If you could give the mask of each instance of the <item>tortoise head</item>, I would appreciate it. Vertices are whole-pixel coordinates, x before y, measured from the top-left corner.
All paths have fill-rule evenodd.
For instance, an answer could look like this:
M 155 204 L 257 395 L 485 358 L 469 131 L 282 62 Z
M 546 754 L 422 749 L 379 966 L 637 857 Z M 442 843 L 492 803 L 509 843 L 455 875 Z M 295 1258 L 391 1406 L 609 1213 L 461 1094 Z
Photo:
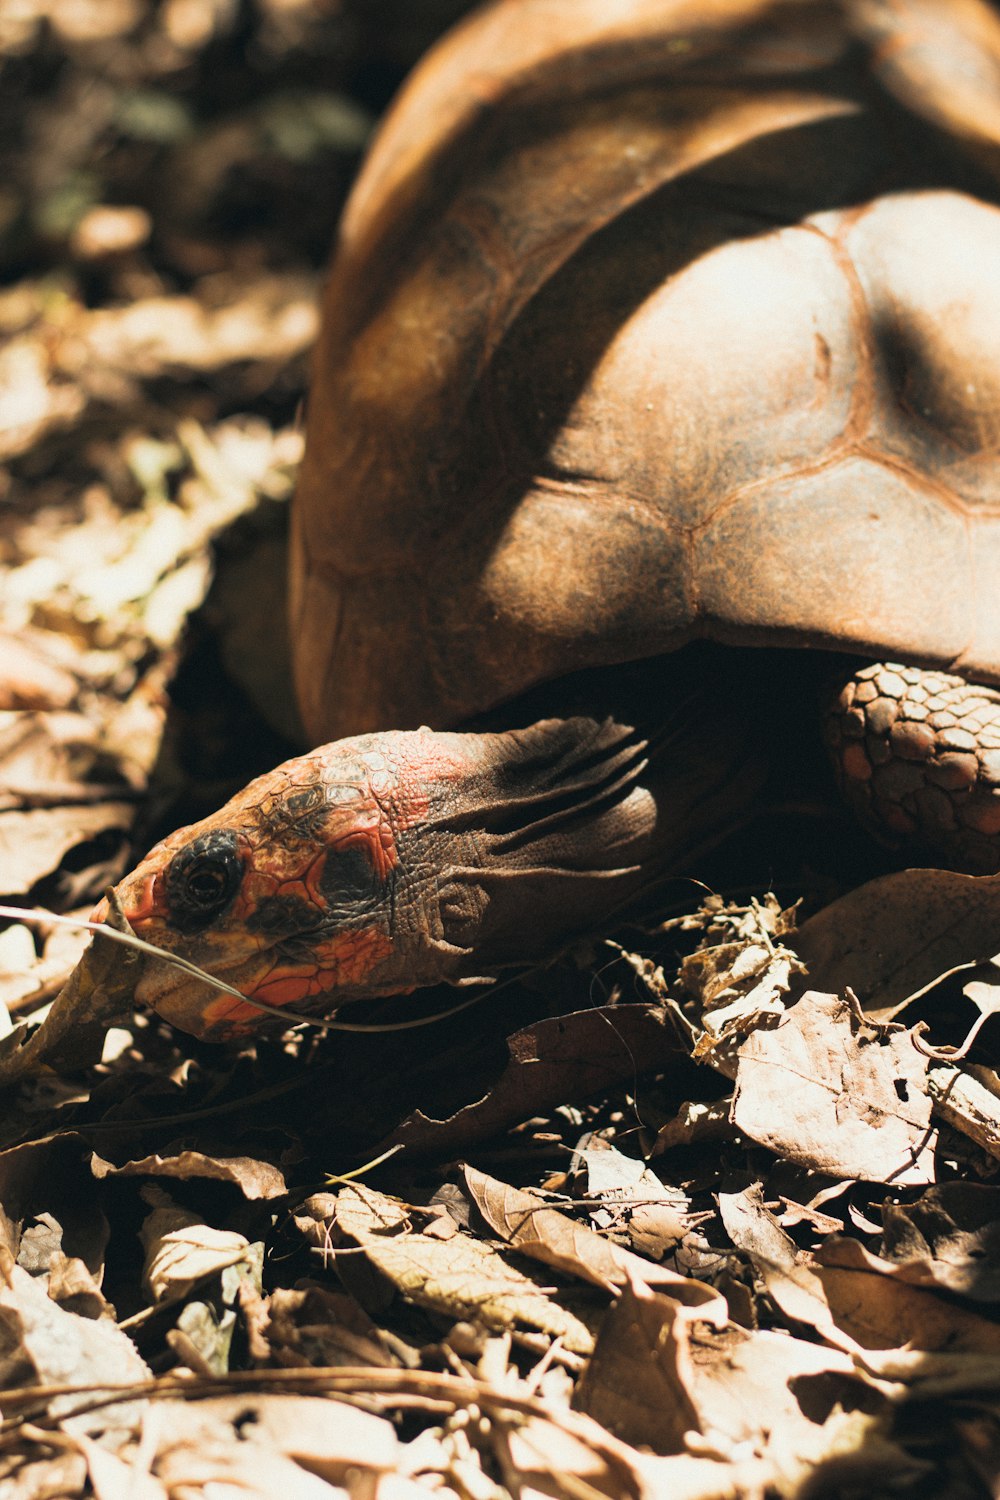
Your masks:
M 322 1017 L 346 1001 L 400 993 L 439 982 L 463 983 L 508 963 L 531 962 L 636 886 L 656 820 L 655 802 L 641 784 L 646 746 L 634 732 L 615 723 L 569 718 L 502 734 L 448 734 L 421 730 L 362 736 L 321 747 L 254 781 L 218 812 L 160 842 L 116 888 L 125 914 L 139 937 L 195 964 L 241 992 L 246 1001 L 224 993 L 162 959 L 144 959 L 135 998 L 183 1029 L 208 1039 L 223 1040 L 255 1032 L 275 1019 L 248 1001 Z
M 289 761 L 249 785 L 218 812 L 158 843 L 116 890 L 136 935 L 198 965 L 254 1000 L 300 1012 L 328 1011 L 343 1000 L 399 992 L 443 976 L 423 962 L 441 931 L 432 894 L 404 863 L 408 840 L 451 779 L 469 773 L 457 737 L 416 733 L 349 739 Z M 162 960 L 145 962 L 135 997 L 184 1029 L 216 1040 L 255 1031 L 268 1016 L 261 1009 L 218 991 Z M 406 904 L 411 921 L 398 922 L 399 903 Z

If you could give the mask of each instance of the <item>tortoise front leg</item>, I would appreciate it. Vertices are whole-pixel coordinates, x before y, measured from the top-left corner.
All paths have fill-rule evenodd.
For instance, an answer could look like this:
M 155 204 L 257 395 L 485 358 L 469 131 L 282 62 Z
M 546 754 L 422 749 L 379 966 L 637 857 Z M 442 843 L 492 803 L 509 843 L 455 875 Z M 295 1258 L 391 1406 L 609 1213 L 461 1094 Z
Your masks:
M 853 674 L 831 699 L 824 713 L 824 733 L 845 798 L 876 835 L 897 845 L 908 841 L 931 849 L 948 866 L 980 874 L 1000 871 L 1000 690 L 975 684 L 942 672 L 880 662 Z

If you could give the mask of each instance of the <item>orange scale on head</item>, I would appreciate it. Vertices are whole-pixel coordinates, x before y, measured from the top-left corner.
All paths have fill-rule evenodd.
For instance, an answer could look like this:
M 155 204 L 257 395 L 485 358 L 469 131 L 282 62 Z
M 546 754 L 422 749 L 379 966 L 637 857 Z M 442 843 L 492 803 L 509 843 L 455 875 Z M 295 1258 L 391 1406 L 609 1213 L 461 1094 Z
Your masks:
M 336 989 L 364 983 L 376 966 L 392 952 L 392 943 L 388 936 L 377 929 L 363 929 L 341 934 L 318 945 L 315 950 L 315 963 L 308 966 L 282 966 L 279 962 L 251 987 L 245 987 L 246 994 L 270 1006 L 294 1008 L 315 997 L 330 992 L 333 1007 Z M 266 1015 L 252 1006 L 228 996 L 221 996 L 204 1008 L 203 1020 L 208 1029 L 226 1022 L 246 1026 L 262 1022 Z

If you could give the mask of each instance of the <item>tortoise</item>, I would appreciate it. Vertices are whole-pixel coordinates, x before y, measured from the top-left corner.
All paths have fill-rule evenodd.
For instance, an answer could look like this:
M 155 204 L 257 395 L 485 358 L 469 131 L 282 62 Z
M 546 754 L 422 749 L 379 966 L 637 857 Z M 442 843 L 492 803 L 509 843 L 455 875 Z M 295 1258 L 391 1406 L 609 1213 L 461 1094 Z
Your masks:
M 118 888 L 134 929 L 273 1007 L 326 1014 L 344 1001 L 493 976 L 506 964 L 531 962 L 605 920 L 710 835 L 753 790 L 744 730 L 725 713 L 747 669 L 714 681 L 691 642 L 847 653 L 853 666 L 822 716 L 840 778 L 864 817 L 962 869 L 1000 868 L 1000 16 L 982 0 L 497 0 L 455 28 L 417 68 L 382 127 L 344 214 L 326 294 L 292 531 L 291 632 L 297 692 L 313 750 L 256 781 L 218 813 L 162 841 Z M 665 678 L 656 728 L 596 711 L 562 714 L 551 682 L 654 659 Z M 155 961 L 136 991 L 166 1018 L 210 1038 L 255 1030 L 262 1012 Z M 774 738 L 807 711 L 795 692 L 763 728 Z M 458 731 L 489 711 L 493 728 Z

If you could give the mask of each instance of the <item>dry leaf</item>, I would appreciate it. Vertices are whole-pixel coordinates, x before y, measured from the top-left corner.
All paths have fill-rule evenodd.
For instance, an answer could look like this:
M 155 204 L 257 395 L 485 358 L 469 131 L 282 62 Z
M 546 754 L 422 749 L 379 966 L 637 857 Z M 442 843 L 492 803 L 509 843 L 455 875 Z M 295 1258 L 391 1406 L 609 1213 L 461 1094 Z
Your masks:
M 246 1432 L 229 1418 L 233 1407 L 224 1401 L 221 1415 L 209 1409 L 216 1403 L 196 1404 L 172 1402 L 162 1410 L 153 1468 L 171 1497 L 231 1497 L 237 1500 L 276 1500 L 276 1496 L 297 1500 L 350 1500 L 344 1488 L 334 1486 L 281 1453 L 271 1442 L 255 1440 L 252 1422 Z M 244 1404 L 252 1411 L 257 1398 L 250 1396 Z
M 565 1426 L 531 1415 L 509 1431 L 506 1438 L 510 1472 L 507 1476 L 510 1490 L 528 1500 L 544 1497 L 565 1500 L 572 1481 L 585 1496 L 604 1495 L 620 1500 L 626 1494 L 621 1467 L 610 1462 L 608 1456 L 575 1432 L 566 1431 Z
M 847 893 L 806 922 L 794 937 L 794 947 L 807 964 L 813 987 L 834 993 L 849 987 L 861 997 L 865 1010 L 876 1020 L 890 1020 L 913 994 L 958 965 L 988 961 L 998 948 L 996 912 L 1000 901 L 1000 876 L 969 876 L 941 870 L 913 869 L 890 874 Z
M 652 1155 L 657 1156 L 676 1146 L 727 1139 L 735 1134 L 731 1116 L 731 1098 L 727 1096 L 723 1099 L 706 1103 L 687 1101 L 680 1106 L 675 1116 L 660 1127 Z
M 89 840 L 115 834 L 124 845 L 132 826 L 136 809 L 131 803 L 118 801 L 105 801 L 92 806 L 80 805 L 0 811 L 0 893 L 7 895 L 24 895 L 39 881 L 53 872 L 68 853 Z
M 994 1359 L 1000 1354 L 1000 1326 L 924 1288 L 900 1280 L 892 1263 L 882 1263 L 856 1241 L 845 1239 L 824 1248 L 815 1259 L 814 1270 L 821 1284 L 835 1325 L 866 1350 L 896 1350 L 942 1352 L 951 1355 L 987 1355 Z
M 809 1258 L 798 1249 L 763 1203 L 760 1184 L 755 1184 L 738 1194 L 719 1193 L 720 1214 L 725 1228 L 735 1246 L 748 1256 L 765 1289 L 787 1318 L 813 1327 L 832 1342 L 848 1348 L 853 1341 L 839 1336 L 827 1303 L 822 1283 L 811 1268 Z
M 266 1200 L 284 1196 L 286 1185 L 282 1173 L 272 1164 L 249 1157 L 214 1157 L 199 1151 L 188 1150 L 169 1157 L 154 1155 L 127 1162 L 117 1167 L 99 1157 L 94 1158 L 92 1168 L 95 1178 L 100 1181 L 107 1177 L 144 1176 L 174 1178 L 183 1180 L 202 1179 L 221 1181 L 235 1185 L 249 1201 Z
M 729 1316 L 724 1299 L 709 1286 L 682 1276 L 615 1245 L 534 1194 L 517 1190 L 468 1166 L 464 1170 L 466 1184 L 481 1213 L 493 1229 L 518 1250 L 565 1273 L 578 1276 L 604 1289 L 618 1289 L 631 1280 L 669 1289 L 672 1296 L 689 1310 L 689 1314 L 721 1326 Z
M 196 1215 L 169 1202 L 153 1209 L 144 1221 L 140 1232 L 145 1252 L 143 1282 L 154 1304 L 184 1298 L 195 1286 L 231 1266 L 251 1262 L 251 1249 L 248 1239 L 234 1231 L 217 1230 L 206 1224 Z
M 0 630 L 0 710 L 37 710 L 66 708 L 76 699 L 79 684 L 73 675 L 45 649 L 45 636 L 40 632 L 15 635 Z
M 772 1464 L 771 1483 L 781 1474 L 774 1449 L 779 1442 L 792 1457 L 799 1442 L 814 1463 L 824 1445 L 840 1445 L 842 1432 L 830 1432 L 824 1440 L 810 1413 L 809 1385 L 834 1375 L 839 1383 L 857 1380 L 851 1358 L 840 1352 L 778 1334 L 752 1334 L 732 1327 L 717 1333 L 693 1325 L 685 1310 L 670 1297 L 634 1283 L 626 1287 L 602 1327 L 594 1355 L 578 1387 L 577 1404 L 625 1440 L 649 1447 L 659 1454 L 681 1453 L 689 1446 L 688 1434 L 700 1434 L 719 1456 L 767 1458 Z
M 854 1001 L 808 991 L 773 1028 L 756 1031 L 741 1045 L 732 1120 L 746 1135 L 778 1154 L 830 1175 L 896 1184 L 924 1184 L 934 1181 L 936 1133 L 930 1125 L 931 1101 L 926 1087 L 927 1061 L 913 1045 L 910 1034 L 900 1027 L 881 1027 L 865 1020 Z
M 784 911 L 772 895 L 743 907 L 712 908 L 711 924 L 700 947 L 682 962 L 679 978 L 683 988 L 700 1002 L 699 1020 L 704 1031 L 695 1044 L 694 1057 L 707 1059 L 730 1037 L 743 1035 L 765 1016 L 782 1014 L 793 976 L 804 971 L 801 961 L 782 940 L 794 927 L 795 908 Z
M 306 1365 L 323 1366 L 341 1365 L 383 1367 L 395 1365 L 399 1360 L 389 1352 L 377 1326 L 352 1297 L 317 1285 L 288 1289 L 277 1288 L 267 1301 L 266 1320 L 261 1323 L 260 1338 L 263 1346 L 254 1356 L 260 1360 L 286 1367 Z
M 949 1126 L 965 1135 L 992 1157 L 1000 1159 L 1000 1095 L 997 1090 L 996 1073 L 976 1065 L 966 1064 L 962 1069 L 947 1063 L 932 1063 L 928 1071 L 928 1089 L 936 1115 Z
M 0 1252 L 0 1389 L 27 1384 L 52 1385 L 80 1383 L 134 1384 L 149 1379 L 151 1373 L 126 1334 L 107 1319 L 94 1320 L 63 1309 L 48 1297 L 44 1286 Z M 99 1434 L 109 1429 L 131 1429 L 142 1408 L 133 1400 L 73 1417 L 62 1417 L 65 1424 L 77 1432 Z M 71 1411 L 77 1404 L 77 1398 L 71 1394 L 51 1397 L 46 1408 L 56 1415 Z
M 707 1215 L 693 1213 L 689 1197 L 679 1188 L 666 1188 L 644 1162 L 619 1151 L 609 1142 L 595 1136 L 590 1146 L 577 1148 L 576 1157 L 586 1168 L 588 1196 L 594 1197 L 601 1206 L 591 1211 L 591 1223 L 600 1230 L 618 1224 L 624 1229 L 638 1252 L 658 1261 Z
M 638 1071 L 659 1071 L 685 1052 L 662 1006 L 647 1003 L 597 1007 L 539 1021 L 511 1035 L 506 1041 L 511 1061 L 487 1095 L 440 1122 L 417 1111 L 399 1125 L 382 1145 L 403 1144 L 410 1150 L 440 1154 L 457 1152 L 515 1122 L 532 1116 L 567 1100 L 581 1098 L 622 1081 L 633 1081 Z
M 146 1471 L 144 1465 L 130 1463 L 103 1448 L 83 1434 L 74 1439 L 87 1462 L 87 1469 L 96 1500 L 171 1500 L 168 1490 L 160 1480 Z
M 464 1234 L 447 1241 L 424 1236 L 410 1228 L 407 1206 L 372 1190 L 352 1185 L 342 1188 L 337 1199 L 337 1228 L 343 1235 L 363 1246 L 369 1259 L 407 1300 L 458 1320 L 476 1322 L 492 1330 L 531 1329 L 560 1338 L 569 1351 L 586 1355 L 593 1347 L 593 1336 L 584 1323 L 561 1305 L 537 1281 L 509 1265 L 495 1249 Z
M 144 299 L 124 308 L 109 308 L 81 315 L 79 322 L 80 345 L 65 352 L 62 362 L 66 372 L 79 377 L 88 364 L 122 371 L 132 378 L 149 378 L 171 373 L 213 370 L 225 364 L 258 358 L 283 362 L 306 350 L 314 340 L 318 324 L 315 281 L 300 274 L 265 276 L 255 283 L 248 278 L 243 284 L 240 297 L 226 306 L 212 308 L 192 297 L 181 296 Z
M 929 1188 L 914 1204 L 885 1204 L 882 1215 L 884 1230 L 882 1254 L 893 1265 L 895 1275 L 916 1285 L 937 1286 L 970 1299 L 992 1305 L 1000 1303 L 1000 1188 L 981 1184 L 952 1182 Z
M 199 1411 L 232 1423 L 241 1437 L 274 1449 L 316 1476 L 335 1484 L 347 1484 L 352 1469 L 373 1475 L 391 1471 L 397 1463 L 398 1445 L 395 1430 L 390 1421 L 335 1399 L 273 1393 L 251 1393 L 212 1398 L 200 1403 Z
M 121 1026 L 132 1017 L 134 968 L 114 941 L 97 933 L 69 977 L 39 1027 L 30 1032 L 22 1025 L 0 1041 L 0 1090 L 44 1069 L 74 1071 L 99 1062 L 109 1028 Z M 120 920 L 112 909 L 108 925 L 114 925 Z

